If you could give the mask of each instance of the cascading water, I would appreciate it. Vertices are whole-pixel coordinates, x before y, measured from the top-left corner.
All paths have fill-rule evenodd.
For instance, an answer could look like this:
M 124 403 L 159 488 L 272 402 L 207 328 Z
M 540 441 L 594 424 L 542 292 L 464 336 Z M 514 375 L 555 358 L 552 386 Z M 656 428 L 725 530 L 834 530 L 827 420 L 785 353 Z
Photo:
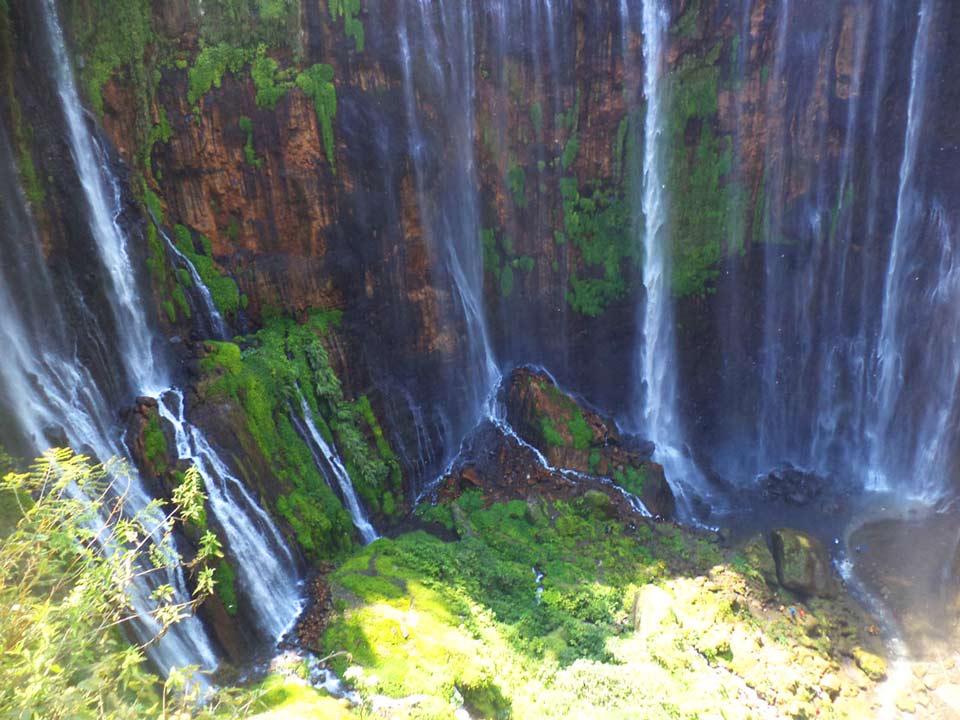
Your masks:
M 754 204 L 746 214 L 743 250 L 736 239 L 729 241 L 738 254 L 727 260 L 716 283 L 715 322 L 707 331 L 716 347 L 702 360 L 688 356 L 696 345 L 685 338 L 678 389 L 685 407 L 710 408 L 691 430 L 723 476 L 738 486 L 784 462 L 836 479 L 838 487 L 894 491 L 931 502 L 948 490 L 957 464 L 958 436 L 951 429 L 960 408 L 953 348 L 957 218 L 951 203 L 953 177 L 941 159 L 952 147 L 936 128 L 944 112 L 927 100 L 943 58 L 944 39 L 933 30 L 947 7 L 938 0 L 831 5 L 828 13 L 813 5 L 785 0 L 763 5 L 747 0 L 740 10 L 739 62 L 731 86 L 731 101 L 718 112 L 720 125 L 734 133 L 735 170 L 726 180 L 734 190 L 727 211 L 738 214 L 744 191 Z M 705 370 L 715 381 L 702 384 L 693 404 L 685 395 Z M 761 20 L 772 28 L 767 46 L 757 47 Z M 763 134 L 746 131 L 763 125 Z
M 87 368 L 79 360 L 76 353 L 77 340 L 63 319 L 63 294 L 56 291 L 39 251 L 40 243 L 16 176 L 5 132 L 0 127 L 0 188 L 5 202 L 0 203 L 5 231 L 0 235 L 5 257 L 17 261 L 3 264 L 0 276 L 0 301 L 6 309 L 0 316 L 0 335 L 4 348 L 4 360 L 0 365 L 0 404 L 18 428 L 1 427 L 0 439 L 20 445 L 24 453 L 40 453 L 54 442 L 59 428 L 69 445 L 105 460 L 126 454 L 115 440 L 120 432 L 110 414 L 110 407 Z M 146 651 L 163 670 L 194 664 L 210 670 L 218 664 L 217 655 L 200 621 L 190 616 L 174 626 Z M 134 624 L 137 636 L 147 640 L 156 637 L 161 628 L 151 615 L 150 593 L 161 582 L 175 589 L 178 601 L 185 602 L 191 598 L 180 568 L 143 576 L 130 590 L 130 600 L 138 616 Z M 139 478 L 132 473 L 115 477 L 128 493 L 130 506 L 134 511 L 144 508 L 150 499 Z M 12 290 L 20 287 L 22 277 L 29 277 L 29 285 L 13 297 Z M 19 444 L 13 438 L 17 433 L 23 438 Z
M 165 394 L 159 403 L 160 415 L 174 426 L 178 456 L 191 462 L 203 478 L 208 501 L 216 521 L 222 528 L 228 551 L 234 558 L 238 584 L 255 612 L 256 621 L 270 640 L 279 640 L 289 628 L 301 609 L 296 561 L 270 517 L 260 506 L 241 481 L 234 476 L 213 449 L 199 429 L 187 422 L 183 394 L 174 388 Z
M 639 319 L 638 336 L 640 340 L 636 371 L 639 398 L 636 403 L 638 428 L 656 444 L 655 460 L 663 465 L 680 507 L 688 516 L 692 511 L 693 493 L 706 494 L 701 473 L 686 454 L 683 425 L 677 407 L 676 343 L 670 282 L 670 270 L 667 246 L 669 229 L 666 225 L 667 201 L 663 173 L 664 142 L 664 97 L 663 79 L 669 10 L 659 2 L 647 0 L 642 6 L 643 70 L 643 92 L 646 104 L 642 143 L 636 143 L 643 151 L 642 162 L 631 161 L 631 168 L 643 176 L 631 180 L 635 239 L 643 248 L 642 276 L 645 293 Z M 622 3 L 623 33 L 630 32 L 630 7 Z M 631 45 L 625 38 L 622 44 L 626 50 Z
M 311 408 L 301 393 L 300 400 L 306 438 L 309 442 L 314 459 L 320 473 L 325 477 L 332 474 L 344 500 L 345 505 L 352 518 L 354 525 L 367 545 L 380 537 L 368 518 L 357 496 L 349 475 L 338 454 L 324 438 L 316 426 Z M 298 425 L 298 419 L 295 414 L 293 418 Z
M 911 63 L 909 96 L 904 144 L 898 184 L 896 215 L 883 290 L 879 340 L 875 362 L 878 378 L 873 393 L 873 421 L 870 425 L 870 467 L 872 484 L 880 489 L 888 489 L 897 477 L 912 471 L 921 475 L 909 482 L 914 492 L 936 496 L 943 486 L 930 459 L 944 460 L 942 443 L 931 442 L 947 425 L 960 377 L 956 353 L 952 349 L 958 320 L 951 321 L 954 332 L 937 341 L 944 328 L 933 327 L 917 353 L 917 313 L 922 309 L 927 317 L 939 317 L 941 308 L 956 303 L 956 274 L 953 267 L 960 259 L 954 258 L 949 225 L 945 220 L 934 224 L 931 234 L 941 250 L 933 292 L 917 297 L 912 288 L 923 272 L 923 263 L 935 259 L 923 256 L 924 234 L 917 225 L 922 211 L 930 212 L 917 188 L 917 160 L 925 112 L 929 45 L 934 15 L 931 1 L 922 2 Z M 905 407 L 912 399 L 906 391 L 911 359 L 926 371 L 918 376 L 935 385 L 937 393 L 926 398 L 928 406 L 915 418 L 913 408 Z M 907 433 L 896 433 L 895 422 L 910 419 L 924 430 L 919 443 Z M 948 312 L 947 319 L 957 315 Z
M 463 365 L 449 381 L 456 390 L 451 396 L 457 399 L 456 419 L 450 421 L 452 437 L 445 439 L 448 456 L 455 452 L 461 438 L 482 417 L 484 407 L 500 376 L 487 334 L 483 296 L 483 258 L 480 235 L 479 186 L 475 164 L 475 58 L 472 2 L 405 0 L 400 4 L 398 34 L 409 151 L 413 163 L 417 201 L 423 231 L 434 258 L 434 285 L 445 289 L 445 333 L 463 333 L 465 344 Z M 434 101 L 430 112 L 439 112 L 442 117 L 425 124 L 419 99 L 426 97 Z M 428 177 L 435 179 L 435 185 L 428 186 Z
M 202 304 L 202 315 L 209 325 L 210 339 L 223 340 L 228 338 L 227 326 L 221 314 L 216 307 L 210 292 L 193 263 L 186 255 L 179 250 L 169 236 L 158 224 L 157 229 L 169 250 L 189 272 L 192 281 L 192 285 Z
M 111 307 L 116 323 L 123 366 L 136 392 L 143 394 L 154 393 L 165 385 L 163 373 L 156 363 L 153 348 L 153 335 L 147 324 L 124 234 L 118 224 L 120 191 L 116 181 L 110 172 L 102 150 L 88 130 L 77 92 L 54 0 L 44 0 L 44 17 L 53 61 L 51 69 L 58 91 L 68 130 L 72 154 L 87 203 L 89 225 L 110 283 Z

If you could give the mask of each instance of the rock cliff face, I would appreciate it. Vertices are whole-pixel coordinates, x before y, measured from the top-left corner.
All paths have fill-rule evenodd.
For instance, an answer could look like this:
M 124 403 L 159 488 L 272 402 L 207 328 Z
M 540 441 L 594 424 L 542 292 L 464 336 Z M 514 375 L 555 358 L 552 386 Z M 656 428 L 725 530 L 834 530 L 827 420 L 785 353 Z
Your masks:
M 644 39 L 639 3 L 480 2 L 456 8 L 384 2 L 237 2 L 71 0 L 61 6 L 88 101 L 124 170 L 128 215 L 167 336 L 204 338 L 183 274 L 169 269 L 168 250 L 144 214 L 149 206 L 175 245 L 196 263 L 233 332 L 253 332 L 277 314 L 302 317 L 317 308 L 343 310 L 342 321 L 326 340 L 347 396 L 369 395 L 409 476 L 433 477 L 457 446 L 455 406 L 468 389 L 463 370 L 474 339 L 463 306 L 480 300 L 494 356 L 502 369 L 535 361 L 613 416 L 626 417 L 636 397 L 637 308 L 643 301 L 637 215 L 630 193 L 641 180 Z M 828 424 L 812 400 L 832 391 L 853 395 L 849 367 L 817 349 L 828 344 L 857 347 L 854 328 L 878 321 L 869 288 L 881 284 L 893 229 L 919 3 L 890 8 L 879 2 L 791 3 L 772 1 L 674 0 L 668 3 L 664 172 L 670 200 L 666 213 L 677 316 L 682 407 L 696 442 L 721 457 L 741 440 L 765 434 L 758 463 L 806 462 L 837 450 L 796 428 Z M 85 246 L 62 222 L 82 212 L 72 202 L 71 179 L 57 169 L 66 153 L 57 122 L 43 116 L 56 102 L 42 70 L 29 62 L 39 39 L 30 0 L 11 0 L 2 17 L 4 114 L 18 147 L 22 180 L 34 196 L 52 261 L 65 267 L 80 262 Z M 460 233 L 440 226 L 437 204 L 462 202 L 476 211 L 474 262 L 482 266 L 482 298 L 463 298 L 456 272 L 444 254 Z M 954 131 L 940 111 L 930 111 L 923 125 L 943 153 L 922 152 L 925 167 L 944 169 Z M 475 180 L 474 197 L 451 185 L 449 168 L 463 162 L 463 142 L 471 144 L 464 172 Z M 952 39 L 937 31 L 928 50 L 940 73 L 948 70 Z M 923 5 L 944 21 L 955 11 L 931 0 Z M 837 300 L 859 317 L 837 317 L 829 309 Z M 445 104 L 461 95 L 470 101 L 454 112 Z M 95 286 L 98 279 L 80 276 L 70 281 Z M 456 76 L 461 59 L 471 72 Z

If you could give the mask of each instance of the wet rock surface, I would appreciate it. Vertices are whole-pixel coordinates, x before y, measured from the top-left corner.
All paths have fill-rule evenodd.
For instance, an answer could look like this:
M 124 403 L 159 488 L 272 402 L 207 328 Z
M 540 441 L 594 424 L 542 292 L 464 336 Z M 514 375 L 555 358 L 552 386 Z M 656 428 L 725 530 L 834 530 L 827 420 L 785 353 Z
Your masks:
M 828 553 L 820 541 L 805 533 L 786 528 L 774 530 L 771 539 L 778 580 L 786 588 L 811 596 L 832 597 L 838 592 L 839 579 L 833 569 Z
M 612 420 L 604 417 L 559 388 L 547 373 L 527 368 L 521 368 L 514 371 L 504 383 L 499 396 L 506 409 L 507 420 L 518 436 L 538 450 L 553 467 L 583 474 L 609 478 L 619 486 L 639 497 L 653 514 L 671 518 L 675 511 L 675 501 L 661 466 L 651 460 L 654 445 L 642 439 L 623 434 Z
M 761 478 L 759 485 L 760 491 L 765 500 L 782 502 L 789 505 L 802 506 L 808 505 L 821 498 L 827 489 L 829 484 L 827 478 L 812 472 L 807 472 L 797 468 L 790 464 L 785 464 Z

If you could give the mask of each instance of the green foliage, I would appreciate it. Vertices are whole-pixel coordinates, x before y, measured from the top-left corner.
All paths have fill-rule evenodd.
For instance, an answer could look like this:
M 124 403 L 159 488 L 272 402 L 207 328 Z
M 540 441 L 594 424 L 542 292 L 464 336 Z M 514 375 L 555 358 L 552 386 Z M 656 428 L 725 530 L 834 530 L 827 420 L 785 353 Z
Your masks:
M 289 48 L 297 58 L 300 52 L 299 37 L 299 3 L 295 0 L 202 0 L 202 13 L 195 11 L 201 18 L 201 35 L 208 44 L 216 45 L 222 43 L 234 46 L 251 48 L 261 44 L 268 48 Z M 201 0 L 192 0 L 198 6 Z
M 241 116 L 238 122 L 239 126 L 246 136 L 244 148 L 245 161 L 259 171 L 262 168 L 263 160 L 257 156 L 254 146 L 253 139 L 253 125 L 251 119 L 246 116 Z
M 454 688 L 484 709 L 486 718 L 509 712 L 510 701 L 496 673 L 484 670 L 490 651 L 511 668 L 540 662 L 565 664 L 589 659 L 601 661 L 609 657 L 605 644 L 631 578 L 648 574 L 651 554 L 613 522 L 608 527 L 595 523 L 586 506 L 555 503 L 551 512 L 531 521 L 526 502 L 514 501 L 483 508 L 477 493 L 466 493 L 457 503 L 457 512 L 465 517 L 472 533 L 456 543 L 444 543 L 421 532 L 377 542 L 359 553 L 331 577 L 331 584 L 353 598 L 352 607 L 334 619 L 323 641 L 327 651 L 346 650 L 365 671 L 356 677 L 364 692 L 383 692 L 396 698 L 422 692 L 435 697 L 450 697 Z M 534 566 L 544 573 L 542 600 L 538 601 Z M 397 632 L 399 622 L 410 631 Z
M 613 474 L 613 479 L 619 486 L 638 497 L 643 495 L 645 484 L 647 479 L 645 466 L 638 468 L 631 466 L 627 466 L 623 472 L 615 470 Z
M 566 143 L 561 158 L 561 167 L 565 170 L 569 169 L 575 162 L 579 153 L 580 146 L 580 142 L 578 133 L 574 132 L 570 137 Z
M 499 235 L 496 229 L 486 228 L 481 231 L 481 242 L 483 251 L 485 271 L 490 273 L 497 282 L 502 297 L 507 298 L 511 296 L 515 285 L 515 271 L 530 273 L 535 267 L 535 260 L 529 256 L 518 256 L 511 237 L 503 235 Z
M 220 88 L 224 74 L 229 71 L 236 75 L 241 71 L 250 58 L 250 53 L 245 49 L 233 46 L 225 42 L 221 42 L 216 45 L 204 47 L 197 56 L 193 67 L 189 70 L 188 77 L 189 84 L 188 93 L 188 102 L 192 105 L 196 105 L 203 96 L 213 88 Z
M 628 283 L 624 276 L 624 262 L 638 263 L 638 250 L 629 233 L 630 218 L 628 210 L 620 194 L 595 187 L 582 195 L 575 178 L 563 178 L 560 183 L 564 212 L 564 235 L 579 249 L 584 265 L 602 270 L 602 275 L 583 278 L 571 274 L 567 301 L 573 309 L 588 317 L 597 317 L 610 305 L 622 299 L 628 291 Z
M 530 118 L 535 131 L 539 136 L 543 129 L 543 122 L 544 118 L 543 113 L 543 107 L 539 101 L 530 106 Z
M 80 82 L 91 105 L 99 116 L 103 111 L 102 88 L 118 70 L 123 69 L 129 74 L 134 86 L 145 89 L 151 79 L 145 68 L 145 57 L 148 45 L 154 41 L 151 25 L 151 5 L 149 0 L 92 0 L 88 3 L 71 0 L 68 6 L 69 26 L 85 56 L 85 61 L 79 69 Z
M 259 107 L 274 110 L 278 102 L 288 91 L 294 87 L 293 76 L 294 70 L 291 68 L 281 71 L 278 62 L 272 58 L 265 56 L 260 47 L 257 58 L 251 63 L 250 71 L 252 79 L 256 88 L 256 102 Z
M 166 474 L 167 468 L 166 460 L 168 455 L 167 444 L 158 415 L 150 413 L 143 437 L 145 458 L 153 465 L 156 472 L 160 475 Z
M 560 434 L 553 423 L 549 418 L 543 418 L 541 421 L 541 429 L 546 442 L 550 445 L 556 447 L 562 447 L 566 444 L 563 437 Z
M 246 429 L 286 491 L 277 503 L 277 510 L 290 524 L 308 556 L 316 560 L 328 558 L 351 546 L 352 522 L 318 471 L 309 449 L 291 425 L 290 407 L 300 408 L 301 391 L 320 432 L 337 447 L 359 495 L 366 507 L 374 512 L 394 514 L 400 511 L 396 498 L 402 494 L 401 465 L 389 445 L 368 398 L 362 395 L 355 403 L 345 399 L 339 380 L 331 367 L 322 339 L 331 325 L 339 321 L 339 314 L 314 312 L 303 325 L 284 318 L 274 318 L 260 332 L 248 339 L 249 347 L 242 351 L 233 343 L 208 343 L 208 353 L 201 363 L 204 379 L 201 394 L 212 399 L 233 401 L 242 411 Z
M 160 105 L 159 112 L 159 119 L 157 123 L 150 128 L 144 148 L 142 160 L 143 166 L 149 170 L 151 168 L 153 147 L 158 143 L 167 143 L 173 137 L 173 130 L 169 122 L 165 108 Z
M 354 41 L 356 52 L 364 52 L 365 36 L 363 24 L 357 17 L 361 10 L 361 0 L 328 0 L 331 18 L 335 20 L 339 17 L 343 17 L 345 34 Z
M 0 669 L 0 715 L 7 717 L 89 718 L 96 717 L 151 717 L 160 715 L 162 700 L 156 690 L 156 680 L 144 668 L 143 648 L 127 646 L 117 630 L 135 620 L 127 595 L 136 576 L 155 574 L 159 579 L 168 568 L 181 565 L 195 578 L 195 598 L 185 602 L 177 600 L 171 587 L 159 583 L 152 596 L 153 616 L 164 631 L 185 616 L 214 589 L 210 564 L 221 553 L 216 538 L 206 538 L 196 559 L 187 564 L 177 555 L 171 534 L 176 526 L 193 518 L 204 501 L 196 471 L 187 472 L 191 480 L 172 496 L 172 510 L 164 511 L 158 500 L 137 511 L 126 505 L 123 489 L 129 481 L 125 465 L 114 461 L 98 466 L 68 450 L 50 450 L 25 473 L 5 475 L 2 482 L 3 494 L 33 499 L 21 507 L 18 525 L 0 541 L 0 641 L 5 650 Z
M 230 562 L 223 557 L 216 567 L 213 576 L 216 583 L 215 590 L 217 595 L 223 603 L 227 611 L 231 616 L 235 616 L 238 610 L 236 590 L 236 585 L 235 572 Z
M 526 173 L 523 167 L 515 163 L 510 165 L 507 174 L 507 182 L 513 196 L 515 204 L 520 208 L 524 208 L 527 206 L 526 191 Z
M 210 293 L 216 307 L 225 316 L 235 316 L 240 308 L 240 294 L 237 284 L 232 278 L 221 273 L 217 268 L 211 255 L 209 238 L 200 237 L 202 252 L 197 251 L 191 232 L 187 227 L 177 224 L 175 228 L 175 243 L 178 249 L 190 259 Z
M 692 57 L 679 64 L 670 76 L 670 88 L 668 186 L 671 190 L 670 197 L 669 222 L 671 241 L 671 288 L 676 297 L 704 294 L 717 274 L 733 191 L 724 180 L 730 171 L 732 154 L 730 138 L 719 136 L 712 123 L 717 110 L 719 68 L 716 63 L 721 45 L 717 44 L 705 58 Z M 692 129 L 697 130 L 692 148 L 686 144 Z
M 337 108 L 336 88 L 333 83 L 334 72 L 331 66 L 324 64 L 316 64 L 300 73 L 296 79 L 297 86 L 309 97 L 313 100 L 316 114 L 320 125 L 322 138 L 328 162 L 335 170 L 335 148 L 333 128 L 333 120 L 336 116 Z
M 676 23 L 673 30 L 679 37 L 686 39 L 691 39 L 699 36 L 698 20 L 701 14 L 700 0 L 694 0 L 687 5 L 683 14 Z

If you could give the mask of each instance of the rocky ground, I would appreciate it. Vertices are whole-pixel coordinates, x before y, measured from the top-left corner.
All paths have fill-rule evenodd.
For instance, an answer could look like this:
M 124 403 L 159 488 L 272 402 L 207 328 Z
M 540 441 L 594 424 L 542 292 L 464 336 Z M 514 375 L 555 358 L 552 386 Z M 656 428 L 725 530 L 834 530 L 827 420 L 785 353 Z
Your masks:
M 299 626 L 302 644 L 327 661 L 354 694 L 350 704 L 310 690 L 309 677 L 319 678 L 304 662 L 291 664 L 266 680 L 262 717 L 282 717 L 284 712 L 337 712 L 347 716 L 402 718 L 561 718 L 594 716 L 608 718 L 957 718 L 958 670 L 950 642 L 909 665 L 887 651 L 888 618 L 872 615 L 852 595 L 867 590 L 891 601 L 918 579 L 903 574 L 870 572 L 870 561 L 890 551 L 882 538 L 895 536 L 886 525 L 867 526 L 850 537 L 866 583 L 849 587 L 834 569 L 827 546 L 809 532 L 781 528 L 746 536 L 681 528 L 668 518 L 674 507 L 661 471 L 642 444 L 620 436 L 614 425 L 561 392 L 546 375 L 524 369 L 509 379 L 501 396 L 509 424 L 492 420 L 481 424 L 464 445 L 463 453 L 431 502 L 421 505 L 407 533 L 373 543 L 311 585 L 317 602 Z M 654 518 L 637 513 L 634 493 L 651 499 Z M 816 481 L 801 477 L 798 491 L 819 495 Z M 902 557 L 922 575 L 926 567 Z

